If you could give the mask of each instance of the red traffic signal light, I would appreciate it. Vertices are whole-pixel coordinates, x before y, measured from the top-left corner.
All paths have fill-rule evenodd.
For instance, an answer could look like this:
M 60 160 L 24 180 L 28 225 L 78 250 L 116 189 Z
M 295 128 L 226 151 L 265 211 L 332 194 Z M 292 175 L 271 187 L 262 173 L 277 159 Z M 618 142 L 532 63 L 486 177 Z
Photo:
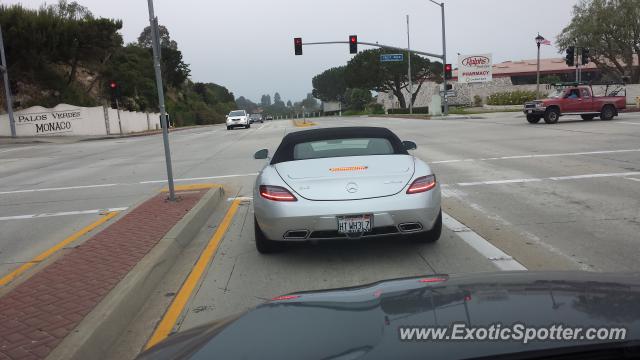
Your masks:
M 356 35 L 350 35 L 349 38 L 349 45 L 350 53 L 353 54 L 357 53 L 358 52 L 357 47 L 358 44 Z
M 110 88 L 112 89 L 116 89 L 117 87 L 117 83 L 115 81 L 111 81 L 109 85 Z
M 302 39 L 300 38 L 294 38 L 294 51 L 295 55 L 302 55 Z
M 452 65 L 450 64 L 445 64 L 444 69 L 444 75 L 445 79 L 452 79 Z

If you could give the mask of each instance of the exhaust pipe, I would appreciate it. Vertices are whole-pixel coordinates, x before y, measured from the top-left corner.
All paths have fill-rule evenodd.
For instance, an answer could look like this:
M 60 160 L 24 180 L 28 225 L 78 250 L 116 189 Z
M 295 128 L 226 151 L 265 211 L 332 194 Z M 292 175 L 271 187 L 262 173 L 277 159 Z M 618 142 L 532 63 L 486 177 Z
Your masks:
M 306 230 L 293 230 L 291 231 L 287 231 L 284 235 L 284 239 L 290 239 L 295 240 L 306 239 L 310 231 Z
M 404 223 L 398 226 L 401 232 L 414 232 L 421 231 L 423 228 L 421 224 L 416 222 L 412 222 L 408 223 Z

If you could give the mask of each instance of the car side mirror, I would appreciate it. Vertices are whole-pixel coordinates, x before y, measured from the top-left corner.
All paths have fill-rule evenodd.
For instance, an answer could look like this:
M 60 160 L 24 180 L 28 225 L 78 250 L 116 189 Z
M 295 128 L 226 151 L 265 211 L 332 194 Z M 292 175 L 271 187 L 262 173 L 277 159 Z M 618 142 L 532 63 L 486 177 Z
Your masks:
M 405 150 L 410 151 L 408 150 L 413 150 L 417 149 L 417 146 L 415 142 L 411 141 L 402 141 L 402 144 Z
M 267 159 L 268 157 L 268 149 L 262 149 L 258 151 L 254 154 L 254 159 Z

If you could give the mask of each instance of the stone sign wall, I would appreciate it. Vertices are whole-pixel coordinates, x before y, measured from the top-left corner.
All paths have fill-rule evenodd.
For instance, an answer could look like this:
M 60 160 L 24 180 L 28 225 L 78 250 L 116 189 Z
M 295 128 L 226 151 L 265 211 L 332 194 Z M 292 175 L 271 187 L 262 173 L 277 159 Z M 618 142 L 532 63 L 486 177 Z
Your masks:
M 159 114 L 151 114 L 138 112 L 120 111 L 120 120 L 118 120 L 118 111 L 114 109 L 109 109 L 102 107 L 80 107 L 64 104 L 60 104 L 53 108 L 46 108 L 37 106 L 14 112 L 15 125 L 17 136 L 82 136 L 122 134 L 154 130 L 160 127 Z M 8 114 L 3 113 L 0 117 L 0 136 L 11 136 Z

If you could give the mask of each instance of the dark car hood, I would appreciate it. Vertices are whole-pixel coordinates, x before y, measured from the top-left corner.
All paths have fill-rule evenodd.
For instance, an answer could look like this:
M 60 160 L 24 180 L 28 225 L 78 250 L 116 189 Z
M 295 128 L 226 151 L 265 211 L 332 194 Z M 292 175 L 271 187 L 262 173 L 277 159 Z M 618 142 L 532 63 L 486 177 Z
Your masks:
M 399 326 L 429 326 L 462 323 L 478 326 L 501 323 L 503 327 L 519 323 L 529 326 L 549 326 L 557 324 L 574 327 L 623 326 L 627 328 L 627 341 L 640 339 L 640 274 L 568 272 L 502 272 L 457 276 L 433 275 L 384 281 L 359 287 L 296 293 L 263 304 L 238 316 L 177 334 L 141 355 L 140 359 L 173 359 L 178 358 L 201 359 L 223 358 L 228 359 L 370 359 L 413 358 L 456 359 L 480 357 L 591 344 L 587 342 L 534 342 L 530 343 L 485 341 L 438 341 L 406 342 L 399 339 Z

